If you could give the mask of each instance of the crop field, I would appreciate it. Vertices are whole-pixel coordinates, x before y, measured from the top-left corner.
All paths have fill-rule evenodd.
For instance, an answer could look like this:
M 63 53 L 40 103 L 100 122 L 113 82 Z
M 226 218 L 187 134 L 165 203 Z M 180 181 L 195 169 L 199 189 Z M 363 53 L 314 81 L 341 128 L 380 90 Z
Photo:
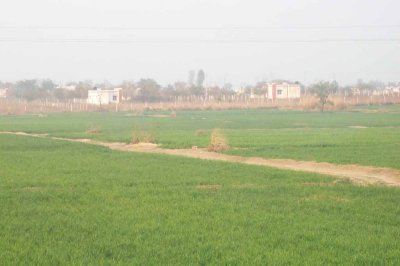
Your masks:
M 361 186 L 344 179 L 337 179 L 329 176 L 233 163 L 194 159 L 168 155 L 118 151 L 99 146 L 52 139 L 6 134 L 0 134 L 0 265 L 58 265 L 63 264 L 86 265 L 205 265 L 212 264 L 257 265 L 319 264 L 400 265 L 400 188 L 385 186 Z M 329 112 L 325 113 L 270 110 L 247 110 L 122 113 L 71 113 L 17 116 L 0 116 L 0 131 L 39 133 L 63 138 L 94 139 L 109 142 L 128 142 L 146 139 L 167 148 L 208 147 L 213 129 L 221 129 L 231 149 L 223 152 L 234 155 L 321 161 L 339 164 L 355 164 L 400 169 L 400 106 L 360 107 L 346 112 Z
M 60 137 L 94 139 L 112 142 L 131 142 L 134 134 L 147 135 L 155 142 L 166 148 L 191 148 L 192 146 L 205 147 L 209 145 L 211 132 L 215 128 L 221 128 L 232 148 L 226 153 L 245 156 L 256 156 L 272 158 L 285 158 L 301 160 L 311 160 L 344 164 L 355 164 L 388 167 L 400 169 L 400 105 L 362 107 L 349 112 L 333 112 L 329 113 L 282 111 L 276 110 L 243 110 L 209 111 L 155 112 L 133 113 L 74 113 L 54 114 L 31 116 L 0 116 L 0 131 L 20 131 L 34 133 L 44 133 Z

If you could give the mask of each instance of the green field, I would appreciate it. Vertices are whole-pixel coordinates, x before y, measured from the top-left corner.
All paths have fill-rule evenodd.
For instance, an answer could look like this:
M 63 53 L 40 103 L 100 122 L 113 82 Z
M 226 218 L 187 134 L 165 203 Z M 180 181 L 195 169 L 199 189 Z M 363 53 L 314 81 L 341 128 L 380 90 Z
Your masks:
M 374 187 L 358 187 L 344 181 L 333 183 L 334 179 L 322 176 L 250 166 L 165 156 L 112 151 L 102 147 L 18 136 L 0 135 L 0 260 L 2 265 L 53 265 L 64 264 L 87 265 L 144 265 L 239 264 L 244 265 L 261 264 L 360 264 L 398 265 L 400 261 L 400 204 L 400 191 L 394 188 Z
M 257 156 L 271 158 L 286 158 L 302 160 L 311 160 L 344 164 L 356 164 L 389 167 L 400 169 L 400 106 L 384 106 L 360 107 L 356 109 L 364 109 L 378 112 L 361 112 L 357 111 L 324 113 L 269 110 L 190 111 L 177 112 L 176 117 L 153 117 L 161 113 L 147 112 L 141 114 L 127 113 L 78 113 L 50 114 L 44 117 L 36 116 L 6 116 L 0 117 L 0 131 L 21 131 L 39 133 L 48 133 L 52 135 L 73 138 L 91 138 L 114 142 L 130 142 L 132 138 L 132 132 L 138 128 L 150 132 L 156 142 L 167 148 L 189 148 L 193 146 L 205 147 L 209 144 L 212 128 L 222 128 L 232 149 L 226 153 L 247 156 Z M 86 132 L 92 128 L 98 128 L 102 130 L 101 134 L 90 134 Z
M 236 265 L 321 265 L 330 264 L 353 265 L 400 265 L 400 189 L 380 186 L 358 186 L 344 180 L 313 174 L 231 163 L 218 162 L 162 155 L 114 151 L 103 147 L 57 140 L 0 134 L 0 265 Z M 190 111 L 177 112 L 175 117 L 153 117 L 161 113 L 147 112 L 141 114 L 123 113 L 68 113 L 43 116 L 0 116 L 0 131 L 21 131 L 73 138 L 91 138 L 109 141 L 130 142 L 133 132 L 140 128 L 154 135 L 155 140 L 164 147 L 177 148 L 208 145 L 212 128 L 222 128 L 232 148 L 227 153 L 240 155 L 325 161 L 339 163 L 353 163 L 400 168 L 400 107 L 390 105 L 386 110 L 381 107 L 369 107 L 367 112 L 361 111 L 323 113 L 268 110 Z M 100 134 L 89 134 L 88 129 L 101 129 Z

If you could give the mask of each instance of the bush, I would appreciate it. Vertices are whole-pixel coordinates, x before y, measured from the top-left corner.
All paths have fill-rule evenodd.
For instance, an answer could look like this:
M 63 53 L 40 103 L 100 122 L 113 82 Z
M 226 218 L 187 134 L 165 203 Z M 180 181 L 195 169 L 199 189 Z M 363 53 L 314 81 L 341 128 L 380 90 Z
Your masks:
M 132 133 L 131 143 L 133 144 L 144 143 L 155 143 L 154 131 L 153 127 L 148 125 L 143 125 L 145 126 L 134 126 Z
M 226 138 L 220 129 L 213 129 L 211 136 L 211 140 L 209 145 L 208 147 L 208 151 L 213 152 L 222 152 L 228 150 L 229 148 L 228 142 Z

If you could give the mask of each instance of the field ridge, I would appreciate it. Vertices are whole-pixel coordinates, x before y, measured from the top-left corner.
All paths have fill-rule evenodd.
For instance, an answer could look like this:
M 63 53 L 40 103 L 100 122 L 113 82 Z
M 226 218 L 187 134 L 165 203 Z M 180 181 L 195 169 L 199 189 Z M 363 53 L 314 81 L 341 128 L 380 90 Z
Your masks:
M 324 162 L 306 161 L 301 161 L 289 159 L 270 159 L 258 157 L 245 157 L 212 152 L 207 151 L 203 149 L 171 149 L 161 148 L 155 144 L 142 143 L 136 144 L 132 144 L 113 142 L 106 142 L 87 139 L 75 139 L 55 137 L 48 136 L 47 134 L 37 134 L 22 132 L 18 132 L 2 131 L 0 134 L 9 134 L 45 138 L 56 140 L 84 143 L 88 144 L 104 146 L 114 150 L 134 152 L 139 152 L 163 154 L 209 160 L 213 160 L 229 162 L 263 166 L 289 170 L 309 172 L 349 179 L 356 183 L 363 184 L 367 184 L 393 186 L 400 186 L 400 170 L 390 168 L 382 167 L 364 166 L 352 164 L 348 164 L 342 165 Z

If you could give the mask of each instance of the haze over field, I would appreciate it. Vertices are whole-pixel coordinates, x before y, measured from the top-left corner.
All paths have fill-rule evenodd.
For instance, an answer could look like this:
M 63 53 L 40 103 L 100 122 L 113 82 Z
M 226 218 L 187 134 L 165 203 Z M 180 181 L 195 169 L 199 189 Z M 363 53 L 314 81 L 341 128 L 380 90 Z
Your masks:
M 13 80 L 29 78 L 50 78 L 58 82 L 89 79 L 96 81 L 109 80 L 113 82 L 152 77 L 164 85 L 179 80 L 186 80 L 189 69 L 204 69 L 207 75 L 206 84 L 230 82 L 237 86 L 262 80 L 280 78 L 300 81 L 309 84 L 321 79 L 330 80 L 335 79 L 344 84 L 354 83 L 359 78 L 367 80 L 399 81 L 400 73 L 400 42 L 399 1 L 391 0 L 376 1 L 372 0 L 330 1 L 305 0 L 301 1 L 290 0 L 278 1 L 253 0 L 249 1 L 181 0 L 116 1 L 96 0 L 16 0 L 0 2 L 0 8 L 3 12 L 0 18 L 0 80 Z

